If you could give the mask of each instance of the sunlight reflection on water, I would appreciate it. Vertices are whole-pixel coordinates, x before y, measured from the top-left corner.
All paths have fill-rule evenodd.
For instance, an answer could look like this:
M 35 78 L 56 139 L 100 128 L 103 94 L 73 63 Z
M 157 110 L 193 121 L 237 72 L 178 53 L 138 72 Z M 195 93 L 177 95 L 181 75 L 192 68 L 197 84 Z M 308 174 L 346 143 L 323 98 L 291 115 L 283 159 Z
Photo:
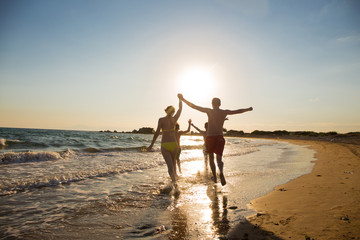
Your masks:
M 202 170 L 203 172 L 204 166 L 204 161 L 200 161 L 202 160 L 198 161 L 193 161 L 189 162 L 185 165 L 184 166 L 182 175 L 184 176 L 182 177 L 187 177 L 192 176 L 196 174 L 199 174 Z
M 186 138 L 182 137 L 180 141 L 181 141 L 180 144 L 182 146 L 189 146 L 202 145 L 203 143 L 203 137 L 201 136 L 186 136 Z

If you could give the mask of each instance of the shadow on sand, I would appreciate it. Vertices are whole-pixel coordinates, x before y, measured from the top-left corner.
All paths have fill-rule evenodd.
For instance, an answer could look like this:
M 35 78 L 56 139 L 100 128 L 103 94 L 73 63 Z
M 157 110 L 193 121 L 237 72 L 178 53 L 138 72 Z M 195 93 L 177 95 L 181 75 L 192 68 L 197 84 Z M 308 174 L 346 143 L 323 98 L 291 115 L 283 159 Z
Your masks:
M 284 239 L 277 236 L 276 236 L 271 232 L 266 231 L 256 226 L 255 226 L 246 220 L 244 220 L 233 228 L 226 237 L 221 239 L 238 240 L 282 240 Z

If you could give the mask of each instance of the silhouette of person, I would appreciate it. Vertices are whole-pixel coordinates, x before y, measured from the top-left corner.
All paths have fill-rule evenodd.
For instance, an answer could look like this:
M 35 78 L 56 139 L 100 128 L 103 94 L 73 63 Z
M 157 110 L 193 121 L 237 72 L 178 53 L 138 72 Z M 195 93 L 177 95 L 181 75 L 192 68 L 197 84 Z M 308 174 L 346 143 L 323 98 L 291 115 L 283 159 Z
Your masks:
M 220 175 L 221 184 L 224 185 L 226 184 L 225 175 L 224 177 L 223 170 L 224 164 L 222 160 L 222 157 L 225 144 L 225 140 L 223 136 L 223 126 L 227 116 L 228 115 L 238 114 L 253 110 L 252 107 L 242 109 L 232 110 L 228 110 L 220 109 L 221 104 L 221 100 L 218 98 L 212 98 L 212 109 L 198 106 L 190 102 L 184 98 L 182 94 L 178 94 L 179 99 L 186 103 L 190 107 L 194 109 L 207 114 L 208 118 L 208 129 L 206 138 L 205 142 L 206 150 L 209 154 L 209 158 L 210 166 L 213 175 L 213 179 L 215 183 L 217 182 L 216 167 L 214 161 L 214 154 L 216 154 L 217 165 L 220 171 Z
M 166 116 L 159 119 L 157 128 L 154 134 L 153 140 L 150 145 L 147 149 L 147 151 L 152 151 L 152 148 L 156 140 L 160 133 L 160 129 L 162 131 L 161 148 L 161 152 L 164 159 L 167 165 L 169 175 L 171 178 L 173 186 L 177 188 L 175 171 L 174 170 L 174 166 L 176 155 L 178 151 L 178 143 L 175 134 L 175 127 L 176 123 L 180 116 L 182 109 L 182 102 L 179 97 L 179 108 L 175 115 L 175 107 L 169 105 L 165 110 Z
M 207 134 L 208 124 L 207 122 L 204 124 L 205 130 L 202 130 L 197 127 L 193 124 L 190 125 L 193 126 L 203 137 L 204 142 L 203 146 L 203 150 L 204 160 L 205 168 L 207 171 L 208 167 L 208 154 L 206 150 L 205 142 Z
M 181 135 L 188 133 L 190 131 L 191 123 L 191 119 L 189 119 L 188 122 L 189 123 L 188 128 L 186 131 L 179 131 L 180 127 L 181 126 L 177 123 L 176 122 L 175 131 L 175 136 L 178 143 L 178 152 L 177 152 L 175 160 L 177 162 L 174 162 L 175 174 L 177 174 L 176 167 L 176 163 L 179 169 L 180 174 L 181 172 L 180 158 L 181 150 L 180 139 Z

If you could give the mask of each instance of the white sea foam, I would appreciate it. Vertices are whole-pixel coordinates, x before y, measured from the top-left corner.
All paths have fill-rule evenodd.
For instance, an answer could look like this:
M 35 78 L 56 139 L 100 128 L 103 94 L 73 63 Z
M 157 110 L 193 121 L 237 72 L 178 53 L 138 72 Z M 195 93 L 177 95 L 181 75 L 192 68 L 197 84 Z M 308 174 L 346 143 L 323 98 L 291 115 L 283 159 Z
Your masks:
M 0 157 L 1 163 L 16 163 L 31 162 L 46 161 L 57 160 L 62 158 L 60 154 L 56 152 L 22 152 L 18 153 L 12 152 L 7 152 L 3 153 L 0 153 Z
M 38 169 L 38 162 L 29 162 L 27 166 L 17 167 L 17 169 L 25 168 L 30 170 L 29 171 L 33 173 L 27 177 L 9 178 L 0 179 L 0 196 L 13 194 L 36 188 L 56 186 L 89 179 L 93 179 L 99 177 L 105 177 L 116 174 L 131 172 L 141 172 L 146 169 L 152 168 L 159 165 L 157 162 L 137 162 L 139 163 L 120 162 L 115 166 L 110 168 L 100 164 L 96 165 L 90 162 L 75 166 L 76 165 L 71 164 L 71 160 L 68 162 L 58 163 L 53 163 L 49 164 L 45 163 Z M 15 159 L 20 155 L 8 152 L 8 156 L 14 156 Z M 60 155 L 60 154 L 52 156 L 57 159 Z M 71 167 L 67 166 L 70 162 Z M 87 157 L 83 158 L 84 161 Z M 67 154 L 72 154 L 71 152 Z
M 0 148 L 1 146 L 3 147 L 10 144 L 14 143 L 18 143 L 21 141 L 17 140 L 13 140 L 2 138 L 0 140 Z

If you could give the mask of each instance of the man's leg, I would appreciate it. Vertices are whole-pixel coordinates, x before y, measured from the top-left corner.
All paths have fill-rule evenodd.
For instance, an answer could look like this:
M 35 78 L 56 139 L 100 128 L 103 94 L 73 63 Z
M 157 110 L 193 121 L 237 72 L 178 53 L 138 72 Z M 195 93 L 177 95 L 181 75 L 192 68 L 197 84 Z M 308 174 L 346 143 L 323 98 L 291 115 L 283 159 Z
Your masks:
M 220 155 L 216 155 L 217 160 L 217 164 L 220 171 L 220 175 L 221 183 L 223 186 L 226 185 L 226 181 L 224 176 L 223 171 L 224 164 L 222 160 L 222 156 Z
M 209 161 L 211 170 L 213 175 L 213 179 L 215 183 L 217 182 L 216 171 L 216 167 L 214 161 L 214 153 L 209 153 Z

